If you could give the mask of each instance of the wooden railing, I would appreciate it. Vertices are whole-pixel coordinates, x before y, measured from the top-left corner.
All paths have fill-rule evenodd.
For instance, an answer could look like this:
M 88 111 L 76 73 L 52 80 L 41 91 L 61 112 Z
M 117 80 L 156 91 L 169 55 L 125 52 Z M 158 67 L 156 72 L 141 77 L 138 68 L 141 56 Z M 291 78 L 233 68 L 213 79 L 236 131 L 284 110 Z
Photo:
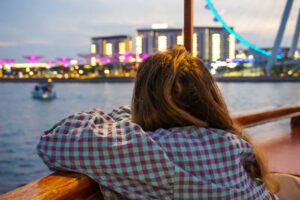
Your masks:
M 243 115 L 236 117 L 235 118 L 235 119 L 239 124 L 245 128 L 255 126 L 269 122 L 270 122 L 282 119 L 286 119 L 291 118 L 291 127 L 295 127 L 300 125 L 299 121 L 300 115 L 300 104 L 297 104 L 297 105 L 275 109 L 255 113 L 251 114 Z
M 85 175 L 75 173 L 65 172 L 56 172 L 40 179 L 34 181 L 22 187 L 16 189 L 1 196 L 0 195 L 0 200 L 27 200 L 31 199 L 40 200 L 48 199 L 55 200 L 78 200 L 82 199 L 86 200 L 101 199 L 101 194 L 99 190 L 98 184 Z M 278 120 L 283 119 L 291 118 L 291 127 L 300 127 L 300 105 L 295 105 L 293 106 L 275 109 L 246 115 L 242 115 L 235 118 L 238 123 L 244 127 L 256 126 L 265 123 Z
M 22 187 L 16 189 L 1 196 L 0 197 L 1 200 L 55 200 L 92 200 L 101 199 L 101 195 L 98 184 L 88 177 L 82 174 L 67 172 L 56 172 L 40 179 L 34 181 Z

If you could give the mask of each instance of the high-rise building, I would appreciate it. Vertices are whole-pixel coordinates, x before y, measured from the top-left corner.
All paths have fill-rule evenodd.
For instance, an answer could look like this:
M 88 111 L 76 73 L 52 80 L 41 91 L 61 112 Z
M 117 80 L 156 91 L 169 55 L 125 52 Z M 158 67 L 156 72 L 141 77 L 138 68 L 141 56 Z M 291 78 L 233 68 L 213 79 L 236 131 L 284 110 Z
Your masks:
M 156 28 L 142 29 L 138 29 L 135 40 L 135 52 L 133 52 L 133 45 L 132 38 L 127 35 L 121 35 L 101 37 L 96 37 L 92 38 L 91 51 L 89 55 L 90 62 L 93 66 L 97 63 L 118 62 L 135 62 L 133 61 L 141 62 L 146 57 L 154 52 L 166 50 L 176 44 L 183 45 L 184 37 L 182 29 L 177 28 L 157 27 Z M 228 58 L 235 59 L 236 51 L 236 47 L 235 45 L 236 41 L 234 35 L 229 34 L 223 27 L 194 27 L 193 46 L 192 54 L 206 61 L 226 60 Z
M 91 54 L 95 54 L 98 57 L 115 57 L 116 54 L 120 57 L 123 55 L 127 53 L 132 52 L 132 40 L 130 36 L 124 35 L 117 35 L 115 36 L 95 37 L 92 38 L 91 50 Z
M 194 27 L 193 43 L 193 47 L 192 54 L 201 58 L 208 61 L 225 60 L 228 58 L 235 58 L 235 37 L 227 32 L 223 27 Z M 136 54 L 150 54 L 155 52 L 164 50 L 176 44 L 180 44 L 183 45 L 183 41 L 184 37 L 183 34 L 182 29 L 172 28 L 163 28 L 159 29 L 138 29 L 136 39 Z

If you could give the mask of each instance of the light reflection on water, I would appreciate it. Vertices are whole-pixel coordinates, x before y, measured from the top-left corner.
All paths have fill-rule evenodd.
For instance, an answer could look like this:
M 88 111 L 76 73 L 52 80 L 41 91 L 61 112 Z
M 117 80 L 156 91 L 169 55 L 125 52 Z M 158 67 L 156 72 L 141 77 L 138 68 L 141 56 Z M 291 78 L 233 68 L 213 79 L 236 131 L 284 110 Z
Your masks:
M 133 85 L 132 83 L 103 83 L 99 84 L 89 83 L 81 84 L 71 83 L 56 84 L 54 89 L 59 97 L 53 101 L 41 101 L 32 99 L 30 92 L 35 84 L 31 83 L 1 83 L 0 86 L 0 183 L 0 194 L 38 178 L 42 176 L 46 175 L 50 172 L 38 158 L 35 152 L 35 146 L 42 132 L 61 119 L 70 114 L 91 108 L 100 108 L 107 112 L 120 105 L 130 104 Z M 300 101 L 300 83 L 218 83 L 221 89 L 230 109 L 234 113 L 243 114 L 263 109 L 293 104 Z

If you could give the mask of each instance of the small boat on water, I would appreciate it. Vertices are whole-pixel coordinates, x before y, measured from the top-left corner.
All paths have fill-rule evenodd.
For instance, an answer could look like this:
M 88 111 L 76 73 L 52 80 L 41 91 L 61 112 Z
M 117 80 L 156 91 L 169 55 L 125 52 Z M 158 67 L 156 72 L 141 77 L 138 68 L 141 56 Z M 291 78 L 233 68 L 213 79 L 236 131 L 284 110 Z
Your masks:
M 40 83 L 36 85 L 35 86 L 32 92 L 32 97 L 36 99 L 47 100 L 55 99 L 56 97 L 56 92 L 53 91 L 54 84 L 48 82 L 46 83 Z

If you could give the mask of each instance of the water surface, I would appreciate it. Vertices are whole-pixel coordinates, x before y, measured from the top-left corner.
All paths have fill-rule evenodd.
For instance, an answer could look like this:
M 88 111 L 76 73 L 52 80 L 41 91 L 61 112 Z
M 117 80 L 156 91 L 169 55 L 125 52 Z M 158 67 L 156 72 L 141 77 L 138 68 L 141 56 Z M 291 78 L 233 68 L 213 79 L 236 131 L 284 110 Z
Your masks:
M 27 183 L 50 173 L 46 166 L 41 161 L 36 154 L 35 147 L 42 132 L 61 119 L 73 113 L 92 108 L 100 108 L 107 112 L 120 105 L 130 104 L 133 86 L 133 83 L 83 83 L 85 84 L 68 83 L 56 84 L 54 89 L 57 93 L 58 99 L 51 101 L 43 101 L 32 99 L 30 93 L 34 86 L 34 83 L 0 83 L 0 187 L 0 194 L 8 191 L 16 187 Z M 300 101 L 300 83 L 221 83 L 219 84 L 231 112 L 235 113 L 244 114 L 254 111 L 282 106 L 296 103 Z

